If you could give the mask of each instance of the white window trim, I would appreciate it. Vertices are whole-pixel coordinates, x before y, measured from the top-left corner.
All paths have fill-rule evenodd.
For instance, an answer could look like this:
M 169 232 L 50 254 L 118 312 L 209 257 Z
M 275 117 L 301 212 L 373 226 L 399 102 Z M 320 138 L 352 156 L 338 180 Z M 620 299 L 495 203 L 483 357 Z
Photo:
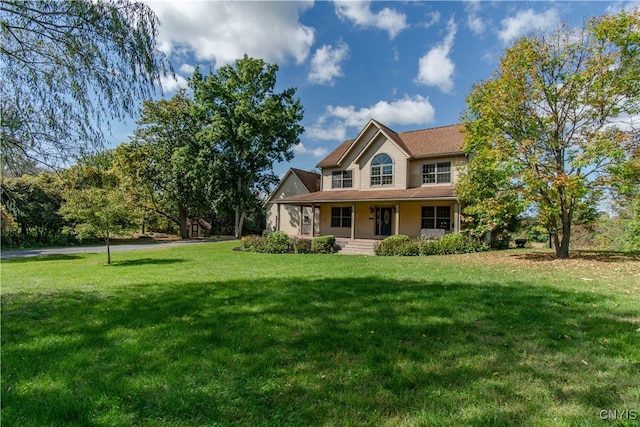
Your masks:
M 454 167 L 452 161 L 442 161 L 440 162 L 435 162 L 423 163 L 421 167 L 421 186 L 447 185 L 453 185 L 453 175 Z M 438 182 L 438 164 L 443 164 L 448 162 L 449 166 L 449 181 L 445 182 Z M 435 182 L 429 183 L 425 183 L 424 180 L 426 175 L 433 175 Z M 427 174 L 424 171 L 425 166 L 428 166 L 433 164 L 434 168 L 434 172 Z
M 353 189 L 353 169 L 346 169 L 348 170 L 332 171 L 331 178 L 331 189 L 346 189 L 344 188 Z M 344 186 L 344 180 L 350 180 L 352 184 L 348 187 Z M 334 181 L 334 177 L 339 173 L 339 179 Z M 346 178 L 345 175 L 348 173 L 352 174 L 350 178 Z M 334 182 L 338 182 L 340 186 L 334 186 Z
M 370 187 L 375 187 L 394 186 L 394 176 L 395 162 L 393 158 L 386 153 L 378 153 L 372 160 L 370 167 Z M 391 158 L 391 163 L 387 163 L 375 165 L 373 165 L 373 159 L 383 154 Z M 391 173 L 384 174 L 384 166 L 391 166 Z M 380 182 L 379 184 L 374 184 L 373 181 L 374 177 L 379 178 Z M 390 177 L 390 183 L 384 183 L 384 177 Z M 374 175 L 373 171 L 375 167 L 379 169 L 379 174 Z

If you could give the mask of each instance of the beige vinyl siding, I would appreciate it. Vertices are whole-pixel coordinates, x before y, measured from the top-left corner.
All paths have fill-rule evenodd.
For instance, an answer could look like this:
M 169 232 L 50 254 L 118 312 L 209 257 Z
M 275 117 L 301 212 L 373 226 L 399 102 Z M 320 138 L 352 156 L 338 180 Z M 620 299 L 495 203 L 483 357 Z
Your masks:
M 407 159 L 405 154 L 397 145 L 380 134 L 376 138 L 359 159 L 360 169 L 360 188 L 363 190 L 375 190 L 395 188 L 398 189 L 407 189 Z M 393 185 L 381 185 L 371 186 L 371 160 L 379 153 L 386 153 L 394 160 L 393 169 Z
M 325 168 L 322 170 L 321 187 L 321 191 L 338 191 L 343 190 L 346 188 L 332 188 L 332 173 L 336 171 L 351 170 L 353 173 L 353 187 L 345 189 L 348 190 L 358 190 L 359 172 L 358 168 L 354 165 L 349 164 L 349 166 L 344 168 L 334 167 L 336 168 Z
M 400 215 L 399 234 L 406 235 L 412 237 L 417 237 L 420 235 L 421 215 L 421 207 L 426 204 L 417 202 L 419 203 L 407 202 L 409 203 L 400 203 L 399 208 Z
M 350 148 L 349 152 L 345 158 L 341 161 L 341 167 L 322 168 L 321 191 L 338 191 L 343 189 L 332 189 L 332 172 L 340 170 L 353 170 L 353 190 L 360 190 L 359 184 L 360 182 L 360 171 L 356 164 L 352 164 L 362 150 L 366 147 L 369 142 L 376 134 L 379 131 L 377 127 L 372 126 L 365 132 L 359 140 L 356 146 Z
M 356 206 L 356 222 L 355 237 L 359 239 L 369 239 L 374 238 L 375 226 L 375 210 L 372 203 L 358 203 Z M 370 208 L 374 210 L 370 213 Z
M 266 205 L 266 229 L 272 231 L 278 227 L 277 221 L 278 211 L 277 200 L 281 198 L 302 194 L 308 194 L 309 191 L 295 174 L 289 173 L 271 197 L 271 202 Z M 280 230 L 291 235 L 296 235 L 300 233 L 300 225 L 305 214 L 309 217 L 311 223 L 312 213 L 311 208 L 303 208 L 302 218 L 299 206 L 284 205 L 280 205 Z M 310 225 L 305 228 L 303 224 L 303 232 L 310 234 L 311 230 Z M 316 232 L 319 231 L 316 224 Z
M 452 172 L 452 183 L 442 184 L 443 185 L 455 185 L 461 170 L 462 170 L 466 167 L 467 161 L 465 157 L 461 156 L 457 157 L 447 157 L 427 159 L 420 159 L 409 161 L 409 186 L 410 188 L 422 186 L 422 166 L 425 164 L 429 164 L 443 162 L 451 162 Z M 442 185 L 440 184 L 423 184 L 426 185 Z
M 331 184 L 332 186 L 332 172 L 335 171 L 342 170 L 339 168 L 323 168 L 322 170 L 321 187 L 321 191 L 331 191 L 332 189 Z

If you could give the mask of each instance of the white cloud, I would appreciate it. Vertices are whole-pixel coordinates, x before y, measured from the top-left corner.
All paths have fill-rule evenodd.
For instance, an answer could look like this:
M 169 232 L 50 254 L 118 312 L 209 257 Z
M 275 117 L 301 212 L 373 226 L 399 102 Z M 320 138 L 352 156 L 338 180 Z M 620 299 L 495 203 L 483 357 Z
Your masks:
M 314 29 L 299 22 L 300 14 L 312 6 L 313 1 L 256 2 L 178 1 L 180 0 L 155 1 L 149 0 L 148 4 L 158 16 L 161 22 L 158 39 L 161 50 L 169 54 L 179 55 L 192 50 L 197 60 L 213 61 L 216 67 L 231 63 L 245 55 L 262 58 L 269 62 L 284 62 L 292 59 L 299 64 L 306 60 L 314 40 Z
M 440 21 L 441 15 L 438 11 L 433 12 L 427 15 L 429 19 L 420 25 L 423 26 L 421 27 L 428 28 L 436 24 Z
M 467 13 L 467 25 L 476 36 L 480 36 L 484 34 L 485 28 L 485 24 L 483 20 L 478 15 L 481 8 L 481 4 L 479 0 L 470 0 L 465 2 L 465 10 Z
M 391 39 L 395 38 L 397 34 L 408 27 L 405 15 L 387 7 L 374 14 L 370 9 L 371 1 L 362 1 L 334 0 L 336 15 L 341 19 L 346 19 L 351 21 L 358 26 L 366 28 L 371 27 L 383 30 L 388 32 Z
M 193 66 L 185 63 L 179 69 L 181 73 L 186 74 L 193 74 L 194 70 L 195 72 L 196 67 Z
M 349 47 L 345 42 L 341 42 L 334 48 L 330 45 L 324 45 L 316 51 L 311 60 L 311 70 L 309 76 L 309 80 L 314 83 L 323 84 L 333 84 L 335 78 L 343 76 L 341 64 L 348 56 L 349 52 Z
M 447 93 L 451 91 L 453 87 L 453 77 L 455 66 L 449 56 L 453 46 L 453 42 L 457 31 L 457 27 L 453 18 L 448 21 L 447 28 L 447 34 L 442 42 L 431 49 L 425 55 L 419 59 L 419 69 L 416 81 L 421 84 L 438 87 L 441 91 Z
M 375 119 L 388 126 L 399 125 L 421 125 L 433 122 L 435 115 L 435 110 L 427 98 L 417 95 L 413 97 L 406 96 L 401 99 L 390 102 L 380 101 L 372 106 L 358 109 L 351 105 L 347 106 L 328 106 L 324 115 L 313 125 L 306 128 L 306 134 L 309 138 L 328 140 L 342 140 L 346 139 L 348 128 L 362 129 L 370 119 Z
M 484 34 L 485 26 L 485 25 L 482 19 L 476 15 L 470 14 L 469 14 L 467 18 L 467 25 L 471 30 L 474 34 L 479 36 Z
M 637 0 L 635 1 L 616 1 L 611 4 L 606 8 L 605 12 L 608 14 L 618 14 L 623 11 L 630 13 L 639 8 Z
M 321 147 L 313 149 L 308 149 L 310 148 L 305 147 L 303 143 L 299 143 L 293 147 L 293 152 L 297 155 L 310 154 L 314 157 L 319 158 L 324 157 L 329 151 L 325 148 Z
M 498 36 L 501 41 L 508 43 L 515 39 L 532 31 L 543 31 L 548 30 L 556 26 L 559 21 L 558 11 L 554 8 L 541 13 L 537 13 L 531 9 L 520 11 L 514 16 L 506 18 L 501 21 L 502 29 L 498 31 Z
M 175 77 L 169 75 L 161 77 L 161 81 L 162 91 L 166 93 L 172 93 L 176 92 L 180 89 L 187 88 L 188 84 L 187 80 L 182 76 L 178 74 L 175 74 Z

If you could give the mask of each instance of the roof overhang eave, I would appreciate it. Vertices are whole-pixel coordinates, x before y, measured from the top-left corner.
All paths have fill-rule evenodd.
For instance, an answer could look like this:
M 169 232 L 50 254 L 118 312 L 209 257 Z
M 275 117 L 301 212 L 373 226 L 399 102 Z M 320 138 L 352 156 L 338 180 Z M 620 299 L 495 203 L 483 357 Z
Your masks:
M 433 201 L 437 200 L 450 201 L 455 201 L 458 199 L 454 196 L 446 196 L 442 197 L 423 197 L 389 198 L 374 198 L 352 199 L 341 200 L 331 199 L 322 199 L 298 201 L 276 200 L 271 203 L 278 204 L 302 205 L 309 206 L 314 204 L 339 203 L 352 203 L 365 202 L 369 203 L 380 202 L 392 202 L 399 201 L 397 202 Z
M 462 151 L 456 151 L 454 152 L 438 153 L 434 154 L 416 155 L 411 157 L 410 159 L 413 160 L 423 159 L 430 158 L 434 158 L 455 157 L 464 157 L 468 155 Z

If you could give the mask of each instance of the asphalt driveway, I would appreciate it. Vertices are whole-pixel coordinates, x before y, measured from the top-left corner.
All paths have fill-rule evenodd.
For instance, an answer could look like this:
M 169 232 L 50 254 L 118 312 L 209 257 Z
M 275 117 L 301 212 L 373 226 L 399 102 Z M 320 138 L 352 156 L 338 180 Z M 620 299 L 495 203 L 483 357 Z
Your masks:
M 0 259 L 7 259 L 23 257 L 29 257 L 51 255 L 61 255 L 85 253 L 97 253 L 106 252 L 106 245 L 90 246 L 52 248 L 32 249 L 4 250 L 0 250 Z M 207 242 L 212 240 L 180 240 L 182 241 L 162 242 L 152 242 L 137 244 L 112 244 L 110 248 L 111 252 L 127 251 L 131 251 L 147 249 L 151 249 L 159 247 L 178 246 L 197 244 Z

